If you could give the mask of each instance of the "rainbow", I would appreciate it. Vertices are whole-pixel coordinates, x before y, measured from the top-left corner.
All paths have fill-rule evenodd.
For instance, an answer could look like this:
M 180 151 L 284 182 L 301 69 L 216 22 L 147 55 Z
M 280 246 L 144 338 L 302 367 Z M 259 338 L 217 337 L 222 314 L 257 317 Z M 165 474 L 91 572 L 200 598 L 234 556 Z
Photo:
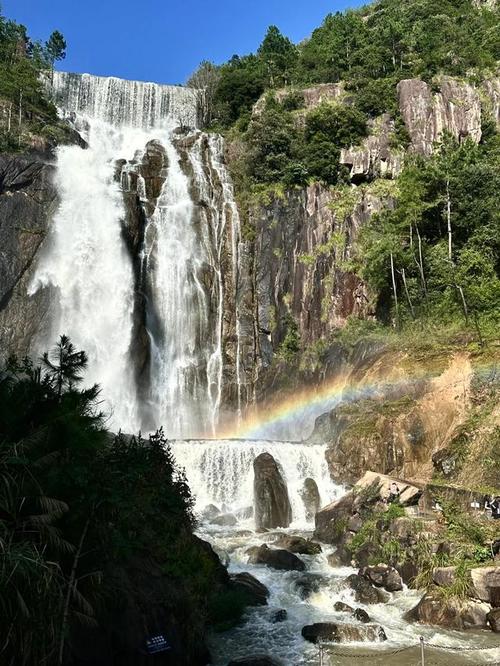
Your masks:
M 312 420 L 321 414 L 327 413 L 341 402 L 353 403 L 366 398 L 381 398 L 390 391 L 399 388 L 406 389 L 406 395 L 410 395 L 412 387 L 422 381 L 430 381 L 440 376 L 446 368 L 441 367 L 433 370 L 423 369 L 421 373 L 410 375 L 402 372 L 389 374 L 383 379 L 369 379 L 350 384 L 347 377 L 337 378 L 330 382 L 326 382 L 321 385 L 307 388 L 274 402 L 266 408 L 255 407 L 238 422 L 232 424 L 218 432 L 218 438 L 260 439 L 269 437 L 269 433 L 294 421 Z M 474 373 L 489 373 L 496 369 L 496 364 L 474 364 Z M 466 379 L 466 375 L 461 379 L 456 380 L 450 384 L 462 384 Z M 399 396 L 404 397 L 405 393 Z

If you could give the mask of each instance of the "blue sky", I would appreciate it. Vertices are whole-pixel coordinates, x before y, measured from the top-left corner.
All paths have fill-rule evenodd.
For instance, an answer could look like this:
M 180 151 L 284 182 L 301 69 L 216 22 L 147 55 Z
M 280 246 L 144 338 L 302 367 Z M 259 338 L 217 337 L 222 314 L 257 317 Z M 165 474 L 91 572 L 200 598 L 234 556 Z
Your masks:
M 45 40 L 53 29 L 58 29 L 64 34 L 68 43 L 68 56 L 59 68 L 66 70 L 165 83 L 183 83 L 201 60 L 206 59 L 221 63 L 235 53 L 242 54 L 256 50 L 268 25 L 275 24 L 295 42 L 302 40 L 318 26 L 326 14 L 364 3 L 357 0 L 0 0 L 4 15 L 26 25 L 32 38 Z

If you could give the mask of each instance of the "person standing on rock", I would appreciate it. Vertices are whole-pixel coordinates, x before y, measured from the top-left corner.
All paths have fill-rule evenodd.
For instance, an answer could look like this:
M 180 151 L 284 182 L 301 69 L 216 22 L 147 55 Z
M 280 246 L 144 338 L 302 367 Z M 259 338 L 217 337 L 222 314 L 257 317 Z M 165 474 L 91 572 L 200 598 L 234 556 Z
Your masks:
M 494 500 L 489 503 L 489 507 L 491 510 L 493 519 L 500 519 L 500 496 L 496 496 Z
M 390 485 L 389 493 L 386 501 L 387 501 L 388 504 L 394 503 L 398 503 L 399 501 L 400 495 L 400 491 L 398 485 L 394 482 L 393 481 Z

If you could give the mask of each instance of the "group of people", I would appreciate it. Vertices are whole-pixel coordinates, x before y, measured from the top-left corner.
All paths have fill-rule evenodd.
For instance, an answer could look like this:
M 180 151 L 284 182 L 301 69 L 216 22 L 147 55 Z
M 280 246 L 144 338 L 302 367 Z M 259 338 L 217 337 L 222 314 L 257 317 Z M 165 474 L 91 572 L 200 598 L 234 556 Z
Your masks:
M 484 507 L 485 511 L 491 514 L 491 518 L 495 520 L 500 520 L 500 496 L 484 497 Z M 388 493 L 384 501 L 388 504 L 399 502 L 401 492 L 396 482 L 391 482 Z M 471 506 L 478 509 L 481 508 L 479 502 L 474 502 Z M 440 510 L 441 508 L 437 502 L 436 503 L 435 509 Z

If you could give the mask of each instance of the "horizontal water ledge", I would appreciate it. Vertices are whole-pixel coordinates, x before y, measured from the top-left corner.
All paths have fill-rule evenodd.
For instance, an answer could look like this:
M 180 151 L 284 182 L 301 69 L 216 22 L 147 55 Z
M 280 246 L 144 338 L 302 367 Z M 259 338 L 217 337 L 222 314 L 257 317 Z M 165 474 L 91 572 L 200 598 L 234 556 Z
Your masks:
M 230 443 L 253 444 L 285 444 L 313 446 L 312 444 L 308 444 L 307 440 L 285 440 L 273 439 L 251 438 L 219 438 L 215 437 L 191 438 L 167 438 L 168 444 L 183 443 L 196 443 L 200 444 L 205 443 L 215 443 L 226 444 Z

